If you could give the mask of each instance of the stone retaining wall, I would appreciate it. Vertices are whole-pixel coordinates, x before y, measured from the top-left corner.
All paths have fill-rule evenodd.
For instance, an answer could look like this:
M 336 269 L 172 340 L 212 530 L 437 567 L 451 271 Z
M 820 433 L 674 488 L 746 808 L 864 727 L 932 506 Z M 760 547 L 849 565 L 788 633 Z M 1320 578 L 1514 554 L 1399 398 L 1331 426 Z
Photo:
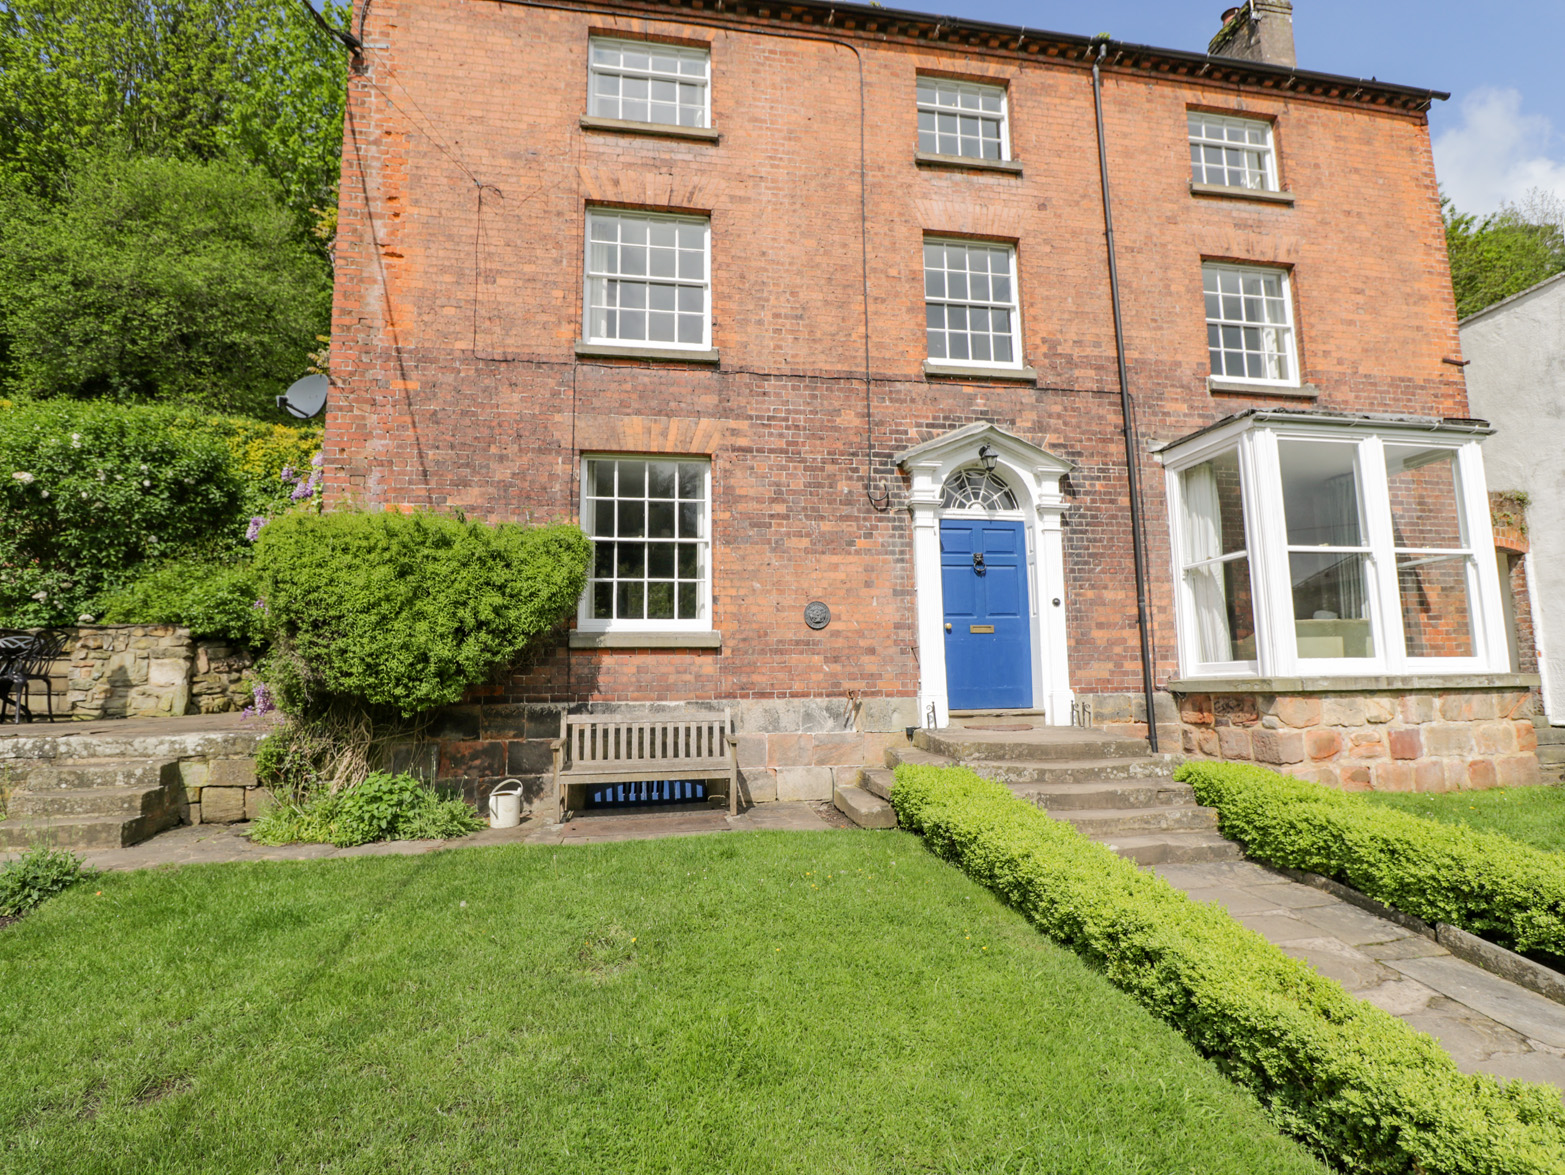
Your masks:
M 748 803 L 775 800 L 830 800 L 834 785 L 852 783 L 863 766 L 882 766 L 888 745 L 907 745 L 906 728 L 918 725 L 916 702 L 913 698 L 848 700 L 840 697 L 751 701 L 676 703 L 595 703 L 570 707 L 571 712 L 606 714 L 673 708 L 730 709 L 736 736 L 742 795 Z M 561 704 L 490 704 L 448 707 L 420 739 L 393 747 L 391 769 L 412 771 L 424 778 L 460 788 L 464 797 L 482 807 L 492 787 L 508 777 L 522 780 L 524 812 L 553 795 L 551 740 L 559 737 Z
M 1245 690 L 1177 693 L 1184 753 L 1200 758 L 1258 763 L 1303 778 L 1349 790 L 1442 791 L 1540 783 L 1536 730 L 1532 721 L 1534 694 L 1527 685 L 1474 683 L 1458 688 L 1301 689 L 1298 693 Z
M 194 639 L 187 629 L 171 625 L 97 625 L 68 629 L 64 650 L 50 670 L 55 715 L 81 719 L 162 717 L 239 711 L 251 702 L 251 693 L 244 676 L 254 661 L 247 649 L 226 642 Z M 41 682 L 30 686 L 29 703 L 36 715 L 47 714 L 48 703 Z

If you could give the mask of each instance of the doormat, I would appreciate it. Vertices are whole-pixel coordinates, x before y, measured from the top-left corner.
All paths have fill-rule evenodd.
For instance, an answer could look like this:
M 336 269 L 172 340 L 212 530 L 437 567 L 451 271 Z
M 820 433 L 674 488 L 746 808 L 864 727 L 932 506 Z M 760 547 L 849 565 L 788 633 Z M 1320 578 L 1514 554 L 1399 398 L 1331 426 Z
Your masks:
M 1025 723 L 1016 723 L 1012 724 L 968 724 L 963 729 L 985 731 L 1021 731 L 1034 729 L 1033 724 Z

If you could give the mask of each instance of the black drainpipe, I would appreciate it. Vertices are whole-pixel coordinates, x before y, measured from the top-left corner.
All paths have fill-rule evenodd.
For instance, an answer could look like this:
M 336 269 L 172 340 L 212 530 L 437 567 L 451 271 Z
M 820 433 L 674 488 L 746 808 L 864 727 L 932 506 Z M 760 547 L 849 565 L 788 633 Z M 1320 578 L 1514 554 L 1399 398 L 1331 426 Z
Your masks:
M 1129 394 L 1104 130 L 1100 67 L 1107 50 L 1107 37 L 1098 39 L 1098 54 L 1093 58 L 1092 75 L 1101 184 L 1116 347 L 1116 353 L 1126 453 L 1138 620 L 1149 747 L 1154 753 L 1159 750 L 1154 697 L 1154 674 L 1150 638 L 1150 621 L 1147 594 L 1146 560 L 1141 523 L 1141 500 L 1138 453 Z

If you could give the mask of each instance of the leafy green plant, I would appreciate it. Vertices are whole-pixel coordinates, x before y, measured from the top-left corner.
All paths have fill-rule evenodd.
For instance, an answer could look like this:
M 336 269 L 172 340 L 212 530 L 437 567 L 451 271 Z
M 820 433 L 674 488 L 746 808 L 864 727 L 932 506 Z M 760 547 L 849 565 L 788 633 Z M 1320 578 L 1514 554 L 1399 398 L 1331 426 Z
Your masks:
M 1390 906 L 1431 923 L 1444 922 L 1526 952 L 1565 957 L 1565 858 L 1527 846 L 1504 836 L 1436 822 L 1371 803 L 1360 797 L 1247 764 L 1192 762 L 1181 766 L 1175 777 L 1191 785 L 1201 803 L 1218 809 L 1222 832 L 1241 843 L 1250 857 L 1276 865 L 1309 871 L 1339 880 Z
M 57 402 L 20 403 L 0 408 L 0 510 L 7 522 L 0 530 L 0 617 L 13 626 L 71 623 L 96 597 L 124 586 L 139 566 L 183 557 L 219 542 L 232 547 L 242 539 L 242 489 L 223 443 L 208 435 L 173 430 L 168 410 Z
M 194 637 L 226 639 L 257 648 L 264 640 L 265 627 L 256 605 L 257 593 L 250 563 L 190 560 L 167 564 L 144 573 L 125 588 L 108 596 L 98 605 L 97 618 L 101 623 L 174 624 L 189 628 Z
M 226 411 L 275 415 L 274 395 L 304 371 L 317 337 L 329 322 L 330 284 L 326 262 L 304 236 L 265 173 L 236 161 L 189 162 L 164 158 L 122 158 L 106 153 L 75 170 L 61 202 L 53 204 L 0 184 L 0 319 L 6 339 L 6 385 L 16 395 L 194 403 Z
M 91 876 L 94 871 L 83 869 L 82 858 L 72 853 L 40 844 L 33 846 L 14 859 L 0 867 L 0 917 L 13 918 L 30 911 L 47 899 L 63 891 L 84 877 Z
M 1057 942 L 1070 946 L 1153 1013 L 1181 1029 L 1194 1046 L 1255 1094 L 1278 1125 L 1348 1171 L 1405 1174 L 1439 1171 L 1446 1175 L 1561 1175 L 1565 1170 L 1565 1110 L 1552 1087 L 1462 1073 L 1436 1042 L 1289 957 L 1215 905 L 1200 904 L 971 770 L 899 765 L 891 799 L 903 826 L 921 834 L 932 849 L 999 894 Z
M 459 798 L 443 796 L 413 775 L 373 772 L 355 786 L 335 792 L 320 790 L 301 803 L 277 805 L 264 815 L 250 834 L 252 839 L 264 844 L 327 843 L 345 847 L 385 840 L 449 838 L 465 835 L 485 826 L 471 807 Z
M 261 670 L 285 714 L 305 716 L 321 713 L 342 700 L 410 715 L 459 701 L 465 691 L 514 659 L 571 613 L 584 585 L 591 547 L 577 527 L 493 525 L 425 512 L 406 514 L 343 511 L 322 514 L 292 513 L 273 520 L 260 532 L 253 566 L 275 645 Z

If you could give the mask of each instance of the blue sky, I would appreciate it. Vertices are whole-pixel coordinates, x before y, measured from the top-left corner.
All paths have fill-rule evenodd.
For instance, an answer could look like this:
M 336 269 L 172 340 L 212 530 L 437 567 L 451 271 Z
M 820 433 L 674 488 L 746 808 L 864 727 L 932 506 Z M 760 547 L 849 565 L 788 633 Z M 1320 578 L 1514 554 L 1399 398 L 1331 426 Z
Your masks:
M 1565 200 L 1565 0 L 1512 0 L 1504 5 L 1476 0 L 1292 0 L 1299 67 L 1451 92 L 1451 100 L 1434 105 L 1430 115 L 1437 170 L 1442 186 L 1462 210 L 1484 214 L 1539 187 Z M 889 0 L 887 6 L 1087 35 L 1106 31 L 1119 40 L 1203 52 L 1230 0 Z

